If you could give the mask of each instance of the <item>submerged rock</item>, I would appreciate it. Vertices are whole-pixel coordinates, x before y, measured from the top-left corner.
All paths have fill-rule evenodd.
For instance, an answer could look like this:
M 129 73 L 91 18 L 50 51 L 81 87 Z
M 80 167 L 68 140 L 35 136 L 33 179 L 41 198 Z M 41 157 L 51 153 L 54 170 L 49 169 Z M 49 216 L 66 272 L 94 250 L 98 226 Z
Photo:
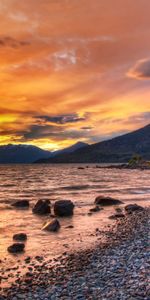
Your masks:
M 25 245 L 22 243 L 15 243 L 13 244 L 7 248 L 8 252 L 11 253 L 19 253 L 24 251 Z
M 64 216 L 69 216 L 73 215 L 74 204 L 73 203 L 71 200 L 58 200 L 60 201 L 56 201 L 54 205 L 54 211 L 55 215 L 63 217 Z
M 60 224 L 58 220 L 56 219 L 54 219 L 54 220 L 46 222 L 43 227 L 42 230 L 53 231 L 54 232 L 59 230 L 60 226 Z
M 34 207 L 33 207 L 32 211 L 35 215 L 36 214 L 42 215 L 51 213 L 50 202 L 51 201 L 45 200 L 38 200 Z
M 122 213 L 117 213 L 115 214 L 110 216 L 109 219 L 115 219 L 115 220 L 119 218 L 124 218 L 126 216 Z
M 24 233 L 20 233 L 13 235 L 13 240 L 24 241 L 28 240 L 27 239 L 27 235 Z
M 113 197 L 98 196 L 97 198 L 96 196 L 95 203 L 96 205 L 100 205 L 104 206 L 115 205 L 123 204 L 123 202 L 117 199 L 111 198 Z
M 19 200 L 10 205 L 14 206 L 12 207 L 21 208 L 19 209 L 24 208 L 29 208 L 29 201 L 27 200 Z
M 71 229 L 75 227 L 73 225 L 69 225 L 65 227 L 68 229 Z
M 132 214 L 130 213 L 137 211 L 142 211 L 145 209 L 143 207 L 136 204 L 130 204 L 126 206 L 125 205 L 125 209 L 128 214 Z
M 95 207 L 90 209 L 89 212 L 97 212 L 101 210 L 102 210 L 99 206 L 95 206 Z

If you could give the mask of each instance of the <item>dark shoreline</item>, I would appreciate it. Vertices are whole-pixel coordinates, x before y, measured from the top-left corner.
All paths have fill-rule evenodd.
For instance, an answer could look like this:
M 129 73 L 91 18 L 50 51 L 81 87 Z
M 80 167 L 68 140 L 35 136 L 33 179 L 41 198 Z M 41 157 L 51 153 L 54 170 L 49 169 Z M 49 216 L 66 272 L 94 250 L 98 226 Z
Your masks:
M 96 168 L 105 169 L 112 169 L 127 170 L 141 170 L 145 171 L 146 170 L 150 170 L 150 167 L 148 166 L 131 166 L 127 164 L 117 164 L 119 165 L 115 164 L 114 165 L 112 164 L 111 164 L 107 166 L 101 166 L 97 165 Z
M 55 260 L 55 264 L 52 266 L 52 261 L 39 260 L 39 263 L 34 266 L 29 260 L 29 269 L 31 265 L 34 270 L 30 271 L 23 278 L 18 278 L 16 284 L 2 292 L 0 299 L 16 300 L 19 299 L 78 299 L 74 294 L 74 297 L 67 296 L 67 290 L 62 286 L 66 286 L 68 281 L 75 276 L 75 283 L 78 277 L 83 277 L 87 270 L 91 271 L 91 264 L 98 260 L 101 261 L 106 257 L 110 258 L 112 253 L 125 244 L 125 246 L 133 243 L 134 239 L 145 236 L 145 244 L 146 242 L 146 236 L 149 231 L 149 227 L 148 222 L 150 210 L 146 209 L 142 212 L 135 212 L 118 221 L 107 231 L 105 233 L 106 240 L 98 244 L 95 248 L 68 254 L 67 253 Z M 49 294 L 52 296 L 49 297 L 42 298 L 41 294 L 46 293 L 47 289 Z M 80 299 L 96 299 L 91 297 L 89 291 L 87 298 L 81 297 Z M 99 232 L 100 235 L 103 235 L 103 232 Z M 145 295 L 142 299 L 147 299 Z M 133 299 L 140 299 L 142 298 L 130 298 Z M 125 300 L 129 298 L 121 298 Z

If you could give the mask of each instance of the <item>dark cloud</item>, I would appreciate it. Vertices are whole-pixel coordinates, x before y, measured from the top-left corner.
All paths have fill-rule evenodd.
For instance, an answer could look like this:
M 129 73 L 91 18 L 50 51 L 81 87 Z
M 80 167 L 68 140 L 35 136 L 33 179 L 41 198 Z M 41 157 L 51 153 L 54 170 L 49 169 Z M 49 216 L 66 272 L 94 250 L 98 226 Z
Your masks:
M 74 113 L 70 114 L 67 114 L 55 116 L 50 116 L 44 115 L 35 117 L 37 118 L 37 119 L 56 124 L 60 124 L 62 125 L 68 123 L 74 123 L 78 122 L 83 121 L 87 118 L 85 117 L 79 117 L 78 114 Z
M 139 60 L 135 65 L 134 67 L 129 70 L 128 75 L 130 77 L 132 77 L 138 79 L 150 79 L 150 59 L 142 59 L 144 60 Z
M 61 126 L 45 125 L 32 125 L 25 131 L 19 131 L 14 133 L 18 136 L 20 142 L 25 142 L 35 140 L 42 139 L 46 138 L 51 139 L 55 141 L 61 141 L 67 139 L 76 139 L 89 137 L 89 134 L 87 130 L 73 130 L 69 129 L 63 130 L 65 129 Z
M 22 40 L 17 40 L 11 37 L 7 36 L 3 37 L 0 37 L 0 48 L 4 47 L 17 48 L 26 46 L 30 45 L 30 42 Z
M 79 129 L 86 130 L 92 130 L 94 128 L 91 126 L 84 126 L 86 127 L 82 127 Z
M 20 132 L 24 141 L 29 140 L 39 139 L 44 138 L 49 138 L 54 137 L 58 134 L 61 134 L 61 130 L 60 128 L 56 126 L 46 125 L 31 125 L 27 131 Z

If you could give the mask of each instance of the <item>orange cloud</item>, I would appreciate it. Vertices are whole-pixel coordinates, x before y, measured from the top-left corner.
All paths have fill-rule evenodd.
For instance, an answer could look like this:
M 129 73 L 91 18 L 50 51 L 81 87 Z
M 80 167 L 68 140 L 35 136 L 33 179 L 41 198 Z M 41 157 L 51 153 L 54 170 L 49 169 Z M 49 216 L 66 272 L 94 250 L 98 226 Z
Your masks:
M 145 80 L 132 80 L 138 78 L 142 79 L 149 78 L 149 59 L 141 59 L 149 56 L 150 48 L 149 36 L 150 32 L 150 22 L 149 15 L 150 3 L 144 0 L 134 1 L 116 0 L 114 10 L 114 0 L 107 1 L 87 0 L 73 1 L 61 0 L 52 1 L 46 0 L 29 0 L 31 2 L 15 0 L 5 0 L 0 2 L 0 16 L 1 20 L 0 37 L 0 144 L 11 142 L 32 143 L 47 148 L 59 148 L 70 144 L 80 139 L 91 143 L 144 125 L 148 122 L 150 108 L 149 99 L 149 88 Z M 72 121 L 64 122 L 62 116 L 72 116 Z M 55 124 L 51 121 L 58 120 Z

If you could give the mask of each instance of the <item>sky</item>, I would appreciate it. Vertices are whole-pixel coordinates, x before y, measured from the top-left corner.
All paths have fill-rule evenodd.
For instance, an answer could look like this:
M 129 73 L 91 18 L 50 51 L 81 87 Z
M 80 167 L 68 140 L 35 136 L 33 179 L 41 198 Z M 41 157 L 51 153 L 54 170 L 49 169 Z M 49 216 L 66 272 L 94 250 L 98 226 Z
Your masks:
M 54 150 L 66 147 L 78 141 L 93 143 L 119 135 L 146 125 L 150 122 L 150 19 L 149 15 L 150 7 L 150 0 L 25 0 L 0 0 L 0 144 L 32 144 L 45 149 Z

